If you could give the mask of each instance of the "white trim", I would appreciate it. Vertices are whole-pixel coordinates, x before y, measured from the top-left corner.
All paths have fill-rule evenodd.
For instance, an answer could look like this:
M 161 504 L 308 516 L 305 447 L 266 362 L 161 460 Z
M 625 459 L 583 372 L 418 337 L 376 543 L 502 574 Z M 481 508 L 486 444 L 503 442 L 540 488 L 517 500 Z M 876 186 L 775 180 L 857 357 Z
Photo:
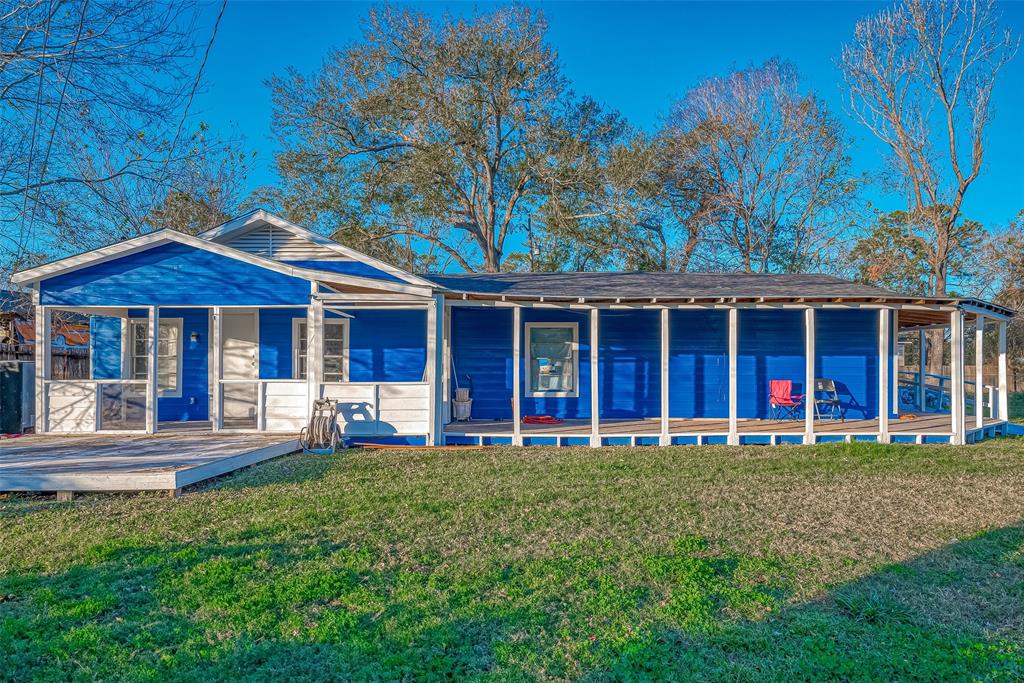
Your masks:
M 521 307 L 513 307 L 513 446 L 523 446 L 521 430 L 521 410 L 522 338 L 522 328 Z
M 323 379 L 324 383 L 348 382 L 350 375 L 349 365 L 350 361 L 350 330 L 348 318 L 329 318 L 324 315 L 323 320 L 324 329 L 329 325 L 342 325 L 343 346 L 342 359 L 342 380 L 332 380 Z M 308 316 L 292 318 L 292 335 L 291 339 L 292 357 L 292 379 L 304 381 L 309 378 L 301 378 L 299 368 L 299 330 L 302 325 L 308 325 Z M 321 348 L 321 363 L 326 356 Z M 307 371 L 309 354 L 307 349 Z M 322 376 L 325 369 L 321 368 Z M 309 337 L 307 331 L 307 345 Z M 325 333 L 322 339 L 326 339 Z
M 590 333 L 589 338 L 590 360 L 591 424 L 590 447 L 597 447 L 601 446 L 601 439 L 599 426 L 600 422 L 599 380 L 599 309 L 593 307 L 590 311 Z M 578 358 L 578 350 L 573 355 Z M 577 379 L 579 374 L 577 361 Z
M 816 439 L 814 429 L 815 403 L 816 355 L 815 344 L 816 340 L 815 317 L 815 308 L 807 308 L 805 312 L 804 324 L 805 328 L 805 378 L 804 395 L 805 428 L 804 443 L 809 444 L 814 444 Z
M 183 353 L 184 349 L 183 330 L 183 318 L 177 317 L 160 317 L 159 324 L 177 327 L 177 343 L 176 356 L 177 364 L 176 373 L 177 381 L 175 390 L 158 390 L 158 398 L 182 398 L 183 373 Z M 132 324 L 143 324 L 148 322 L 148 318 L 131 317 L 123 319 L 122 330 L 122 351 L 121 355 L 122 367 L 122 377 L 134 382 L 141 382 L 146 381 L 133 378 L 134 370 L 131 360 L 134 347 L 130 332 Z
M 975 397 L 975 426 L 978 430 L 984 427 L 984 380 L 983 376 L 984 364 L 984 345 L 983 341 L 985 326 L 985 317 L 979 315 L 976 319 L 975 344 L 975 383 L 974 387 Z
M 918 331 L 919 339 L 919 348 L 918 381 L 917 391 L 918 395 L 918 409 L 923 412 L 926 406 L 926 383 L 927 355 L 927 333 L 924 329 Z
M 580 393 L 579 378 L 579 322 L 526 322 L 525 327 L 525 339 L 526 387 L 528 396 L 541 398 L 562 397 L 576 398 Z M 533 329 L 542 329 L 545 328 L 572 329 L 572 339 L 571 346 L 572 350 L 573 376 L 574 389 L 570 391 L 546 391 L 538 390 L 533 386 L 532 377 L 532 348 L 531 337 Z
M 882 443 L 889 443 L 890 437 L 888 424 L 889 416 L 890 382 L 889 364 L 890 328 L 890 312 L 885 309 L 879 311 L 878 343 L 879 363 L 878 406 L 878 415 L 879 429 L 878 440 Z
M 957 310 L 950 313 L 951 355 L 952 374 L 951 381 L 951 429 L 952 433 L 951 442 L 955 445 L 962 445 L 966 443 L 964 397 L 965 390 L 963 336 L 963 330 L 964 316 L 962 311 Z
M 670 321 L 668 308 L 662 308 L 660 312 L 660 428 L 659 445 L 665 446 L 670 445 L 671 439 L 669 435 L 670 425 L 669 421 L 670 403 L 669 385 L 670 345 Z
M 355 260 L 360 261 L 403 280 L 408 283 L 433 288 L 439 288 L 436 284 L 412 274 L 397 267 L 340 244 L 330 239 L 277 216 L 263 209 L 257 209 L 249 213 L 229 220 L 198 235 L 203 239 L 218 242 L 259 227 L 263 223 L 277 227 Z
M 422 287 L 327 271 L 297 267 L 238 250 L 231 247 L 168 229 L 164 229 L 84 253 L 62 259 L 14 274 L 10 282 L 17 284 L 26 284 L 108 261 L 172 242 L 176 242 L 297 278 L 313 281 L 322 281 L 424 296 L 429 296 L 436 287 Z
M 1002 420 L 1009 420 L 1008 407 L 1009 400 L 1008 387 L 1007 339 L 1007 321 L 1000 320 L 998 325 L 998 418 Z
M 149 354 L 148 367 L 146 414 L 146 433 L 156 433 L 158 426 L 158 350 L 159 328 L 159 308 L 155 306 L 150 306 L 148 315 L 147 348 Z
M 443 421 L 443 375 L 445 306 L 443 294 L 436 294 L 432 305 L 428 307 L 426 326 L 426 366 L 425 371 L 429 373 L 429 419 L 430 433 L 427 438 L 427 443 L 434 445 L 443 445 L 444 440 Z
M 211 371 L 210 401 L 209 414 L 213 432 L 221 431 L 224 425 L 223 416 L 223 393 L 221 381 L 223 377 L 223 312 L 221 307 L 213 307 L 211 315 L 212 323 L 211 335 L 212 358 L 210 359 Z
M 728 313 L 728 371 L 729 375 L 728 414 L 729 423 L 728 428 L 728 437 L 727 441 L 729 445 L 739 445 L 738 422 L 738 399 L 737 395 L 738 379 L 738 308 L 729 308 Z

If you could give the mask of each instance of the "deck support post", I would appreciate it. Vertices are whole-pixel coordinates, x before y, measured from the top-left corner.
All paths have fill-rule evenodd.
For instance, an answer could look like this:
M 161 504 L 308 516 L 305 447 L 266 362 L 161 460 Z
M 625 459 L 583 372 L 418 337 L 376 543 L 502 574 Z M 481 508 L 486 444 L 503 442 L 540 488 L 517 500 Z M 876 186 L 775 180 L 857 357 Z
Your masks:
M 1007 323 L 1004 319 L 998 322 L 998 413 L 993 412 L 993 416 L 1001 420 L 1005 421 L 1009 419 L 1008 409 L 1007 334 Z
M 922 329 L 918 331 L 919 339 L 919 355 L 917 396 L 918 400 L 918 407 L 921 412 L 924 412 L 926 407 L 926 379 L 927 337 L 926 331 Z
M 660 309 L 660 428 L 659 445 L 664 446 L 670 445 L 671 441 L 669 434 L 669 320 L 670 312 L 668 308 L 664 307 Z
M 729 384 L 728 395 L 729 433 L 727 439 L 728 445 L 739 445 L 738 422 L 738 398 L 737 394 L 738 378 L 738 309 L 734 307 L 728 309 L 728 360 Z
M 590 308 L 590 327 L 589 344 L 590 348 L 591 418 L 591 424 L 590 447 L 597 447 L 601 446 L 600 430 L 600 412 L 598 367 L 599 353 L 599 308 Z
M 48 411 L 47 380 L 51 379 L 51 364 L 50 360 L 51 348 L 51 311 L 49 307 L 38 304 L 39 290 L 37 285 L 33 292 L 33 296 L 37 303 L 35 307 L 35 413 L 34 433 L 44 433 L 49 432 Z
M 443 446 L 443 407 L 445 395 L 443 387 L 438 385 L 443 384 L 443 358 L 444 316 L 444 294 L 435 294 L 427 309 L 427 320 L 426 339 L 427 361 L 426 375 L 429 380 L 430 414 L 427 445 Z
M 148 320 L 148 349 L 148 376 L 146 410 L 146 433 L 155 433 L 157 429 L 158 413 L 158 375 L 159 371 L 158 364 L 159 332 L 159 309 L 155 306 L 150 306 Z
M 223 377 L 223 335 L 222 330 L 223 316 L 221 307 L 213 307 L 211 322 L 212 329 L 211 334 L 212 357 L 211 364 L 212 371 L 211 375 L 212 391 L 210 410 L 210 415 L 212 431 L 220 431 L 223 427 L 223 386 L 221 381 Z
M 317 296 L 316 283 L 312 283 L 310 304 L 307 310 L 307 354 L 306 372 L 308 401 L 307 415 L 312 415 L 313 403 L 320 398 L 323 375 L 323 343 L 324 309 L 323 300 Z
M 976 319 L 975 344 L 975 427 L 981 430 L 984 426 L 984 377 L 983 373 L 984 365 L 984 347 L 983 343 L 985 327 L 985 317 L 977 314 Z
M 804 395 L 805 429 L 804 444 L 814 444 L 816 439 L 814 432 L 815 402 L 815 353 L 815 309 L 809 306 L 805 311 L 805 372 Z
M 891 310 L 884 308 L 879 310 L 878 343 L 879 362 L 878 397 L 878 420 L 879 424 L 878 439 L 879 443 L 890 443 L 889 429 L 890 367 L 890 318 Z
M 952 367 L 951 390 L 951 429 L 952 433 L 951 442 L 955 445 L 962 445 L 966 443 L 964 410 L 965 382 L 964 372 L 963 331 L 964 316 L 960 308 L 951 312 L 951 361 Z
M 521 416 L 522 355 L 521 344 L 522 332 L 522 309 L 517 305 L 512 308 L 513 318 L 513 401 L 513 446 L 523 446 L 521 427 Z

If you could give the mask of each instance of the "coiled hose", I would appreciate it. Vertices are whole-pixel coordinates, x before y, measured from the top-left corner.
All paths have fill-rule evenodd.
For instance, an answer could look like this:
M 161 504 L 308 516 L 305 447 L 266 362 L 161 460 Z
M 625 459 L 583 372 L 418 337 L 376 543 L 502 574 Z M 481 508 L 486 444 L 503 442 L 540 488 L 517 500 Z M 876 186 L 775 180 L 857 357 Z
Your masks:
M 339 441 L 339 432 L 337 424 L 337 412 L 335 403 L 329 399 L 319 399 L 314 401 L 313 410 L 308 426 L 303 428 L 299 437 L 300 444 L 305 451 L 336 451 Z

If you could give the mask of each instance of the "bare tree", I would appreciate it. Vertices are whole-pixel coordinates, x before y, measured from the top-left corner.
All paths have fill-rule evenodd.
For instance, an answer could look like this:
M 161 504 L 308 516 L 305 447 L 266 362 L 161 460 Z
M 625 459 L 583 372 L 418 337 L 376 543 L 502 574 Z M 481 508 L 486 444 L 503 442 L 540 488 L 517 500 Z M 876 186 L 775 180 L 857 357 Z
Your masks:
M 202 67 L 216 31 L 199 30 L 200 6 L 194 2 L 154 2 L 150 0 L 83 0 L 74 3 L 42 0 L 29 0 L 0 6 L 0 261 L 9 268 L 74 249 L 87 247 L 143 232 L 151 208 L 179 185 L 198 155 L 210 151 L 197 143 L 212 143 L 209 136 L 189 136 L 190 104 L 201 83 Z
M 546 22 L 538 12 L 519 7 L 505 8 L 469 19 L 444 18 L 437 22 L 420 12 L 383 7 L 370 10 L 361 41 L 329 55 L 322 69 L 310 79 L 293 70 L 270 81 L 275 105 L 274 126 L 286 150 L 277 159 L 285 190 L 269 194 L 283 208 L 305 213 L 308 222 L 319 224 L 353 246 L 393 258 L 396 238 L 411 238 L 434 247 L 464 270 L 500 270 L 508 236 L 555 191 L 578 180 L 590 165 L 574 163 L 585 156 L 582 150 L 612 134 L 620 124 L 618 117 L 605 115 L 592 103 L 574 96 L 559 69 L 555 52 L 545 43 Z
M 850 174 L 846 141 L 839 123 L 816 96 L 800 93 L 798 75 L 792 64 L 772 60 L 759 67 L 746 69 L 703 81 L 675 104 L 663 135 L 685 151 L 707 181 L 700 215 L 708 224 L 704 237 L 709 254 L 723 267 L 741 269 L 747 272 L 798 271 L 823 266 L 846 225 L 848 211 L 858 183 Z

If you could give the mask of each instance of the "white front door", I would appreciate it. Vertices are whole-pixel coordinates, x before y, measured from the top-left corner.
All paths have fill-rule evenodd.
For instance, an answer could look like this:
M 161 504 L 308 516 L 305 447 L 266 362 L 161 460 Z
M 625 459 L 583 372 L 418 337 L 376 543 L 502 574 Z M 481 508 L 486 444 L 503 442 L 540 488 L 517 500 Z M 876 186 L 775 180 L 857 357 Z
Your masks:
M 258 337 L 258 315 L 256 310 L 241 309 L 222 312 L 223 366 L 223 378 L 227 380 L 255 380 L 259 378 Z M 228 382 L 223 385 L 223 414 L 227 427 L 236 426 L 241 427 L 255 426 L 254 422 L 256 417 L 258 385 L 254 382 L 244 382 L 238 383 Z

